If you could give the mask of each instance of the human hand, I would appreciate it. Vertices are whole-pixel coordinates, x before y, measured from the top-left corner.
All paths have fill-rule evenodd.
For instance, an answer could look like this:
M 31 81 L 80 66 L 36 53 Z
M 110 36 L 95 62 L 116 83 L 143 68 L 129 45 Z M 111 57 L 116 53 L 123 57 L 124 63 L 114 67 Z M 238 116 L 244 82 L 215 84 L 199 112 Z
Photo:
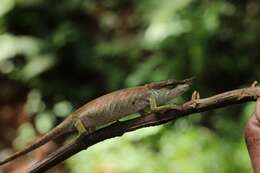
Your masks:
M 256 107 L 255 111 L 252 116 L 248 121 L 245 128 L 245 137 L 248 150 L 252 164 L 252 165 L 254 172 L 255 173 L 260 173 L 260 98 L 259 98 L 256 103 Z

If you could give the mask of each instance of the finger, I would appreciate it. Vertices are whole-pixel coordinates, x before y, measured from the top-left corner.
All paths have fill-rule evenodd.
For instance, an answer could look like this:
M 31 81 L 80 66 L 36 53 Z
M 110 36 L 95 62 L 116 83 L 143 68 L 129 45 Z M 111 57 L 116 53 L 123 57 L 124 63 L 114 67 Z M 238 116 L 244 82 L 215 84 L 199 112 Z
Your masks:
M 260 99 L 259 97 L 256 103 L 256 108 L 255 112 L 257 120 L 260 122 Z
M 245 136 L 247 144 L 251 146 L 251 145 L 255 145 L 255 144 L 258 140 L 260 144 L 260 124 L 256 117 L 256 116 L 255 112 L 248 121 L 245 128 Z
M 246 124 L 245 131 L 245 136 L 247 140 L 247 141 L 251 141 L 251 138 L 257 138 L 258 135 L 260 139 L 260 125 L 259 121 L 258 121 L 255 113 L 253 113 L 253 114 L 250 118 Z

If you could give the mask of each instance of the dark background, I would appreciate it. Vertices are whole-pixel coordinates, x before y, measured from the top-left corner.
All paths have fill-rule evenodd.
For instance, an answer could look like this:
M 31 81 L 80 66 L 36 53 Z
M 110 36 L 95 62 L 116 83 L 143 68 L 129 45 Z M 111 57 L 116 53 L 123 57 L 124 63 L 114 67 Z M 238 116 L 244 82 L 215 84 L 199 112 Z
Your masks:
M 46 132 L 58 124 L 71 112 L 92 99 L 108 92 L 118 89 L 142 84 L 147 82 L 173 78 L 182 79 L 188 77 L 197 76 L 192 90 L 182 98 L 186 100 L 195 88 L 204 97 L 221 92 L 250 85 L 253 81 L 260 78 L 259 64 L 260 60 L 260 2 L 256 0 L 245 1 L 229 0 L 159 0 L 139 1 L 99 0 L 95 1 L 85 0 L 0 0 L 0 145 L 1 149 L 0 158 L 4 158 L 9 153 L 22 148 L 36 137 Z M 194 173 L 239 173 L 250 172 L 251 168 L 243 137 L 244 124 L 254 109 L 254 103 L 248 103 L 190 116 L 179 120 L 174 124 L 170 123 L 162 126 L 144 129 L 110 140 L 101 143 L 73 157 L 51 171 L 53 173 L 80 173 L 84 172 L 107 173 L 157 172 Z M 4 173 L 23 173 L 28 166 L 36 159 L 40 159 L 64 142 L 64 138 L 49 144 L 30 155 L 25 156 L 9 165 L 0 168 Z

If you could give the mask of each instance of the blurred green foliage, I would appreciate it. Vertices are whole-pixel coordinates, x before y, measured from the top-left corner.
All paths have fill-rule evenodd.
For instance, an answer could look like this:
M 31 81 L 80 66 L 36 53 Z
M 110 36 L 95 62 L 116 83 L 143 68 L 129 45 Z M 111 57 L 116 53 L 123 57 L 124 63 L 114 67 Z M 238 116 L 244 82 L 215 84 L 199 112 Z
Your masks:
M 67 0 L 63 1 L 47 0 L 0 0 L 0 77 L 16 82 L 18 87 L 25 87 L 27 93 L 26 109 L 31 113 L 35 113 L 34 120 L 38 131 L 44 133 L 53 127 L 72 111 L 93 98 L 116 89 L 137 85 L 147 82 L 171 78 L 181 79 L 187 77 L 196 76 L 194 87 L 201 92 L 201 96 L 207 96 L 231 89 L 242 87 L 249 84 L 260 77 L 259 65 L 260 61 L 260 3 L 256 0 L 249 1 L 221 0 L 206 1 L 188 0 L 113 1 Z M 174 124 L 168 124 L 163 126 L 139 130 L 128 134 L 122 137 L 109 140 L 101 143 L 69 159 L 66 163 L 71 173 L 92 172 L 107 170 L 114 172 L 176 172 L 190 172 L 194 173 L 213 172 L 243 173 L 251 170 L 250 164 L 243 138 L 243 132 L 244 124 L 254 108 L 254 104 L 245 104 L 241 106 L 234 106 L 181 119 Z M 34 135 L 33 125 L 25 124 L 20 127 L 15 145 L 19 148 Z

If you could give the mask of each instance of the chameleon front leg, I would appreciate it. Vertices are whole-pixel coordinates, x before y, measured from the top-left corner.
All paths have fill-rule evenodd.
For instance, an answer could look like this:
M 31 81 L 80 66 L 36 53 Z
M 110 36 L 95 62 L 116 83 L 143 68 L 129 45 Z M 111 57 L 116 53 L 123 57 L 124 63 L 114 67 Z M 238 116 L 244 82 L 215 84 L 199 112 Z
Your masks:
M 157 104 L 156 100 L 152 95 L 149 99 L 150 107 L 151 111 L 154 112 L 166 111 L 171 109 L 180 110 L 181 110 L 181 107 L 177 105 L 172 103 L 159 106 Z

